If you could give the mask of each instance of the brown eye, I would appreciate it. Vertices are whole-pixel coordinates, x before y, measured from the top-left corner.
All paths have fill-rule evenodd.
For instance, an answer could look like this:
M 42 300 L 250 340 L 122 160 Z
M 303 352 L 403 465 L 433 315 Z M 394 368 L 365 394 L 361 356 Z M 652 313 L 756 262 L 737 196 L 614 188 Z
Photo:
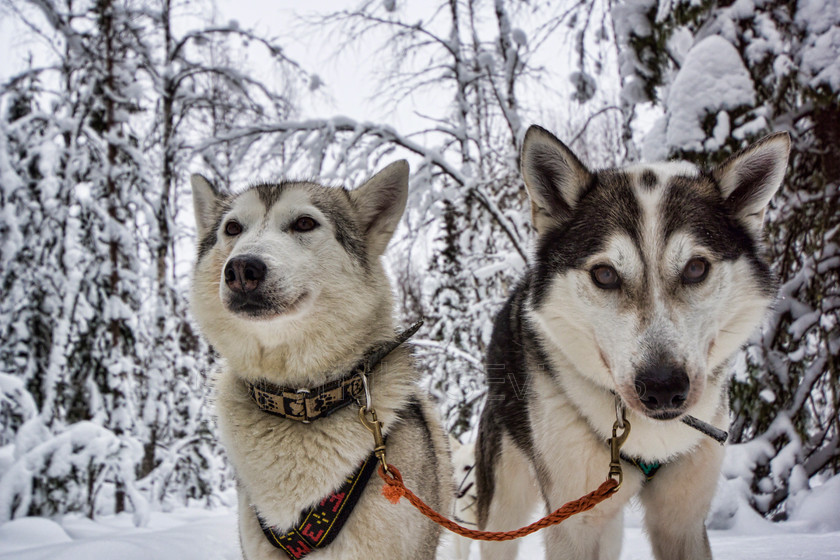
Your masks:
M 707 277 L 710 266 L 708 262 L 704 259 L 696 256 L 688 261 L 683 270 L 681 277 L 684 284 L 694 284 L 702 282 Z
M 297 219 L 292 225 L 292 230 L 298 232 L 307 232 L 312 230 L 318 227 L 319 223 L 311 217 L 307 216 L 302 216 Z
M 593 281 L 599 288 L 611 290 L 620 288 L 621 280 L 617 272 L 613 267 L 606 265 L 598 265 L 591 269 L 590 273 Z
M 227 222 L 224 228 L 225 233 L 229 236 L 235 236 L 240 234 L 243 230 L 242 226 L 237 222 L 232 220 Z

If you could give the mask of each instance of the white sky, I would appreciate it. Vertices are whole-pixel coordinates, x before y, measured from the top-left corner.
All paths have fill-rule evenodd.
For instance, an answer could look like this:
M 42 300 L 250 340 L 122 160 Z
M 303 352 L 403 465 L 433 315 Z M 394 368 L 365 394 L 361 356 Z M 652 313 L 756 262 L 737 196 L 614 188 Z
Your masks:
M 305 24 L 299 16 L 321 15 L 358 6 L 362 0 L 215 0 L 215 7 L 204 18 L 215 18 L 221 25 L 235 19 L 242 28 L 254 29 L 261 36 L 276 37 L 289 56 L 310 72 L 318 74 L 325 86 L 314 93 L 301 92 L 298 101 L 304 117 L 321 118 L 343 115 L 358 120 L 387 124 L 404 133 L 425 129 L 430 122 L 419 117 L 415 111 L 430 115 L 445 115 L 446 111 L 432 91 L 415 97 L 395 108 L 371 99 L 378 79 L 377 71 L 382 71 L 392 54 L 378 51 L 382 42 L 369 35 L 363 47 L 361 41 L 337 55 L 337 34 L 334 29 L 320 28 Z M 0 4 L 0 84 L 25 66 L 30 53 L 36 56 L 35 64 L 44 62 L 47 45 L 9 13 L 9 8 Z M 582 107 L 570 102 L 558 107 L 556 93 L 544 98 L 541 92 L 531 92 L 530 87 L 519 93 L 524 97 L 537 97 L 526 104 L 537 113 L 523 116 L 550 128 L 562 136 L 579 127 L 587 115 L 599 110 L 600 104 L 590 103 Z M 569 88 L 567 77 L 572 70 L 574 53 L 566 46 L 558 44 L 556 49 L 543 49 L 551 58 L 542 62 L 550 67 L 554 83 L 542 84 L 554 92 Z M 423 2 L 396 1 L 402 19 L 410 21 L 415 11 L 419 15 L 424 9 Z M 270 74 L 270 64 L 261 64 L 258 55 L 251 54 L 250 65 Z M 615 86 L 606 74 L 601 76 L 600 87 L 608 89 Z M 32 14 L 35 9 L 18 0 L 12 0 Z M 183 27 L 196 25 L 188 20 L 181 20 Z M 268 82 L 281 76 L 262 75 Z M 181 11 L 193 9 L 189 4 Z
M 311 0 L 305 3 L 298 0 L 264 0 L 260 1 L 216 0 L 219 21 L 236 20 L 242 28 L 249 28 L 266 37 L 278 36 L 288 56 L 298 62 L 308 71 L 316 74 L 324 81 L 324 88 L 308 99 L 303 94 L 299 100 L 305 116 L 324 117 L 343 115 L 358 120 L 368 120 L 387 123 L 401 130 L 405 124 L 418 129 L 421 121 L 408 110 L 390 111 L 371 99 L 377 77 L 375 73 L 381 66 L 377 64 L 376 44 L 371 40 L 369 49 L 358 46 L 338 54 L 335 38 L 327 29 L 316 30 L 302 21 L 301 17 L 329 14 L 336 11 L 356 7 L 360 0 Z
M 390 113 L 368 99 L 372 91 L 370 81 L 374 79 L 371 71 L 375 68 L 373 53 L 358 49 L 335 56 L 335 43 L 327 36 L 320 36 L 301 22 L 297 15 L 323 14 L 357 5 L 355 1 L 325 0 L 312 0 L 304 4 L 299 0 L 216 0 L 216 12 L 219 23 L 236 20 L 242 28 L 250 28 L 267 37 L 277 37 L 289 56 L 300 63 L 305 69 L 318 75 L 325 83 L 324 90 L 308 99 L 302 96 L 301 109 L 309 116 L 328 116 L 339 114 L 362 120 L 384 120 L 396 126 L 403 124 L 399 115 Z M 26 67 L 29 55 L 34 56 L 35 64 L 44 63 L 48 47 L 4 7 L 0 7 L 0 83 Z

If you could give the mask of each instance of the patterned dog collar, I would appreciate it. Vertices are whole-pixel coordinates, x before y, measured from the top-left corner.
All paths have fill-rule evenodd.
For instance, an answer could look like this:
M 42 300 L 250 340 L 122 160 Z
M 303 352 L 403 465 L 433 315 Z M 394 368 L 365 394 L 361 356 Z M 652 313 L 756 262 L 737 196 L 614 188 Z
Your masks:
M 261 410 L 271 414 L 306 423 L 327 416 L 348 405 L 363 398 L 364 394 L 363 383 L 360 375 L 355 374 L 351 377 L 335 381 L 310 390 L 293 390 L 277 387 L 264 382 L 257 384 L 249 384 L 248 389 L 249 395 Z
M 314 388 L 306 389 L 299 389 L 279 387 L 266 381 L 248 384 L 248 394 L 260 409 L 267 413 L 306 423 L 325 417 L 354 402 L 361 404 L 366 402 L 363 376 L 368 375 L 385 357 L 415 334 L 424 321 L 420 320 L 404 331 L 400 333 L 392 340 L 375 345 L 365 353 L 365 357 L 350 370 L 349 374 L 342 378 Z

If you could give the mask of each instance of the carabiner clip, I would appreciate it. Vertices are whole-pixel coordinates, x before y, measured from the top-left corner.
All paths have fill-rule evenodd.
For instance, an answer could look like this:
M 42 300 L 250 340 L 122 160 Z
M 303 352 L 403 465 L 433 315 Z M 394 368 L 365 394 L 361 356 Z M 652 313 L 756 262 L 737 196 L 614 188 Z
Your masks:
M 375 444 L 374 453 L 377 458 L 380 462 L 385 472 L 389 474 L 389 471 L 385 456 L 386 447 L 381 429 L 383 424 L 377 418 L 376 412 L 372 407 L 362 406 L 359 411 L 360 422 L 373 434 Z M 370 418 L 367 417 L 369 412 Z
M 617 492 L 621 486 L 623 481 L 623 473 L 621 465 L 621 456 L 620 452 L 621 448 L 627 439 L 629 435 L 631 428 L 630 422 L 626 418 L 622 418 L 623 422 L 623 431 L 619 436 L 618 430 L 622 429 L 619 419 L 615 421 L 612 432 L 612 436 L 609 441 L 610 445 L 611 458 L 608 478 L 615 479 L 618 483 L 613 491 Z

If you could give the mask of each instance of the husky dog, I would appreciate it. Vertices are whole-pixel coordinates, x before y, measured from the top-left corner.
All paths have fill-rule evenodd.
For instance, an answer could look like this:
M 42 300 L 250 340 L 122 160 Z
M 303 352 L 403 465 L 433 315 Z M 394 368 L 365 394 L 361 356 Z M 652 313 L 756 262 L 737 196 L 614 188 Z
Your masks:
M 538 236 L 533 263 L 497 317 L 488 354 L 488 394 L 477 437 L 477 481 L 479 526 L 487 531 L 518 528 L 540 503 L 550 511 L 597 488 L 606 478 L 611 455 L 607 442 L 622 406 L 632 429 L 622 449 L 623 485 L 614 496 L 590 510 L 545 531 L 547 558 L 617 559 L 622 545 L 622 507 L 637 493 L 645 509 L 645 524 L 656 558 L 663 560 L 712 558 L 704 522 L 717 485 L 724 449 L 717 442 L 679 421 L 688 415 L 721 429 L 728 428 L 728 360 L 760 322 L 773 299 L 777 284 L 762 256 L 761 241 L 765 207 L 783 180 L 791 141 L 786 133 L 771 135 L 710 170 L 683 161 L 590 171 L 566 146 L 546 130 L 533 125 L 524 138 L 520 162 Z M 485 559 L 515 558 L 515 543 L 486 543 L 481 550 Z
M 346 379 L 371 348 L 395 338 L 392 293 L 380 259 L 401 217 L 406 203 L 409 168 L 404 160 L 390 165 L 360 187 L 351 191 L 301 181 L 258 185 L 237 194 L 222 192 L 198 174 L 191 177 L 198 238 L 190 307 L 205 336 L 222 357 L 215 379 L 219 433 L 235 471 L 238 483 L 239 531 L 243 556 L 248 560 L 284 558 L 284 553 L 271 544 L 266 528 L 277 530 L 295 529 L 303 513 L 344 492 L 338 490 L 372 453 L 375 439 L 361 422 L 358 403 L 305 422 L 265 411 L 253 388 L 290 387 L 292 397 Z M 370 397 L 387 440 L 387 461 L 400 469 L 408 487 L 416 489 L 438 510 L 448 509 L 452 490 L 448 444 L 433 410 L 417 386 L 409 350 L 400 345 L 368 373 Z M 434 558 L 440 530 L 404 500 L 395 507 L 380 494 L 382 482 L 375 474 L 364 487 L 338 536 L 327 546 L 312 551 L 312 559 L 379 558 Z M 354 397 L 364 405 L 367 397 L 357 392 Z M 288 555 L 297 558 L 303 544 Z

